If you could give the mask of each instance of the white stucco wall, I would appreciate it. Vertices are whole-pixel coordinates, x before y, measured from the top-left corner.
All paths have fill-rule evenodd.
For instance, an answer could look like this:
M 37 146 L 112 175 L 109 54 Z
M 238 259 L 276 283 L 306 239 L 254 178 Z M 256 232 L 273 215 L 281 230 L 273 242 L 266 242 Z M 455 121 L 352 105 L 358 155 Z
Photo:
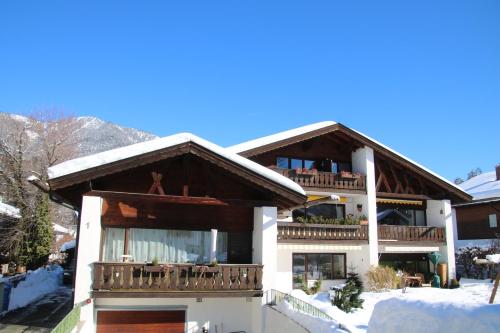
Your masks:
M 193 298 L 103 298 L 96 299 L 95 312 L 113 309 L 118 310 L 186 310 L 186 333 L 197 333 L 202 331 L 202 328 L 206 328 L 211 332 L 229 332 L 233 331 L 262 332 L 254 327 L 252 312 L 256 309 L 255 304 L 261 309 L 261 298 L 203 298 L 202 302 L 198 302 Z
M 252 259 L 254 264 L 260 264 L 264 265 L 263 272 L 263 293 L 271 289 L 276 289 L 276 285 L 277 247 L 277 207 L 254 207 L 254 214 L 253 247 Z M 252 318 L 253 332 L 261 332 L 263 329 L 263 320 L 262 305 L 265 299 L 258 299 L 262 301 L 259 304 L 256 300 L 252 306 L 252 311 L 248 312 Z
M 369 261 L 370 265 L 377 266 L 378 264 L 378 242 L 377 219 L 376 196 L 375 166 L 373 149 L 368 147 L 358 149 L 352 153 L 352 159 L 353 171 L 362 173 L 366 175 L 366 182 L 367 194 L 365 198 L 366 202 L 363 203 L 363 208 L 368 216 L 369 226 L 369 244 L 370 248 L 369 255 Z
M 346 253 L 346 262 L 347 272 L 350 272 L 350 267 L 354 267 L 354 271 L 358 273 L 365 280 L 365 275 L 368 271 L 370 266 L 369 261 L 369 248 L 368 244 L 317 244 L 280 243 L 278 246 L 278 262 L 276 276 L 277 289 L 283 292 L 290 292 L 293 288 L 292 259 L 293 253 Z M 331 285 L 341 282 L 340 280 L 323 280 L 321 289 L 324 291 L 328 290 Z M 307 281 L 311 283 L 314 281 Z
M 446 246 L 440 246 L 441 261 L 448 263 L 448 278 L 451 279 L 456 277 L 455 248 L 454 241 L 455 243 L 455 223 L 454 219 L 456 218 L 452 210 L 450 200 L 427 200 L 427 208 L 426 213 L 428 226 L 445 227 L 446 235 Z
M 264 307 L 264 333 L 284 333 L 282 332 L 291 333 L 309 333 L 310 331 L 305 328 L 295 321 L 285 315 L 279 311 L 271 307 Z
M 91 297 L 90 292 L 92 288 L 92 263 L 99 260 L 99 246 L 101 235 L 101 226 L 100 222 L 101 216 L 102 199 L 98 197 L 83 196 L 79 235 L 78 258 L 76 269 L 75 288 L 75 292 L 74 304 L 83 303 Z M 94 303 L 90 303 L 82 307 L 81 312 L 81 319 L 82 325 L 80 332 L 94 332 L 93 317 L 94 311 Z

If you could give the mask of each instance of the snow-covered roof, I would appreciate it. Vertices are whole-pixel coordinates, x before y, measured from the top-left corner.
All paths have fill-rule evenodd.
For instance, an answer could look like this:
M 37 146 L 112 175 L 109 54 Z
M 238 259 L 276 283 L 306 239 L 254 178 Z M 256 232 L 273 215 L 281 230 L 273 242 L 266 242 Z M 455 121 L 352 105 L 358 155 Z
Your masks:
M 496 180 L 496 171 L 491 171 L 480 174 L 458 185 L 469 194 L 472 195 L 474 200 L 478 200 L 483 199 L 500 197 L 500 180 Z
M 228 147 L 227 146 L 227 150 L 234 153 L 239 153 L 253 149 L 270 144 L 284 140 L 307 133 L 327 127 L 337 124 L 333 121 L 325 121 L 323 122 L 319 122 L 293 129 L 288 130 L 267 136 L 255 139 L 235 145 Z
M 385 149 L 414 165 L 428 173 L 462 192 L 464 192 L 463 189 L 458 186 L 452 182 L 434 172 L 413 160 L 391 148 L 368 136 L 358 131 L 351 128 L 351 130 L 355 132 L 376 144 Z
M 293 129 L 241 143 L 227 148 L 230 152 L 239 153 L 254 149 L 263 146 L 274 143 L 307 133 L 334 125 L 339 123 L 332 121 L 322 121 L 324 122 L 319 122 Z M 349 128 L 351 130 L 362 136 L 375 144 L 396 155 L 446 183 L 451 186 L 463 192 L 463 189 L 446 179 L 402 154 L 359 131 Z
M 2 215 L 14 218 L 20 218 L 20 210 L 17 208 L 13 206 L 0 202 L 0 215 Z
M 58 224 L 54 223 L 53 224 L 53 229 L 55 232 L 68 234 L 72 234 L 75 233 L 71 230 Z
M 178 134 L 156 139 L 131 145 L 63 162 L 48 169 L 49 179 L 53 179 L 76 173 L 85 170 L 97 167 L 133 157 L 160 150 L 185 143 L 192 142 L 207 149 L 218 155 L 258 174 L 295 192 L 305 195 L 304 190 L 297 184 L 291 180 L 269 169 L 226 149 L 190 133 L 180 133 Z

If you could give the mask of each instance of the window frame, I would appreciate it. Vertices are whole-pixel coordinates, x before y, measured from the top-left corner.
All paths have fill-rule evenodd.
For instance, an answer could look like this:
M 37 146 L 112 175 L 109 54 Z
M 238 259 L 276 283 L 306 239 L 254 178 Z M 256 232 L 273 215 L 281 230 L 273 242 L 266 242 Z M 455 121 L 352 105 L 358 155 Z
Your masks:
M 352 161 L 337 160 L 333 160 L 325 158 L 306 158 L 290 156 L 285 156 L 281 155 L 275 157 L 275 165 L 278 166 L 278 159 L 287 159 L 287 169 L 293 170 L 292 166 L 292 160 L 301 160 L 301 168 L 306 168 L 306 162 L 310 161 L 314 163 L 318 162 L 318 164 L 322 164 L 322 161 L 329 161 L 330 165 L 330 171 L 321 171 L 324 172 L 328 172 L 336 174 L 340 173 L 340 170 L 334 172 L 334 165 L 337 165 L 338 168 L 341 163 L 349 165 L 348 171 L 352 173 Z M 318 169 L 318 166 L 315 168 Z
M 498 227 L 498 223 L 497 214 L 489 214 L 488 216 L 489 228 L 496 228 Z M 495 223 L 492 223 L 493 222 Z
M 390 209 L 412 210 L 415 212 L 412 215 L 412 223 L 414 223 L 408 226 L 420 226 L 416 224 L 417 217 L 415 211 L 423 211 L 424 221 L 425 224 L 421 227 L 425 227 L 428 226 L 427 210 L 425 205 L 419 206 L 408 205 L 388 204 L 381 204 L 377 203 L 377 214 L 380 213 L 379 208 Z M 378 220 L 377 221 L 377 225 L 381 225 Z
M 292 270 L 291 268 L 292 275 L 292 289 L 295 289 L 294 282 L 293 265 L 294 255 L 304 255 L 304 282 L 307 283 L 308 281 L 308 260 L 309 262 L 308 255 L 329 255 L 331 260 L 331 273 L 332 279 L 326 279 L 329 280 L 343 280 L 347 278 L 347 253 L 340 253 L 334 252 L 336 253 L 314 252 L 309 253 L 303 252 L 292 252 Z M 342 256 L 344 265 L 343 266 L 343 270 L 344 276 L 341 278 L 333 278 L 335 274 L 334 273 L 335 268 L 334 263 L 334 256 Z M 315 280 L 314 278 L 310 280 Z

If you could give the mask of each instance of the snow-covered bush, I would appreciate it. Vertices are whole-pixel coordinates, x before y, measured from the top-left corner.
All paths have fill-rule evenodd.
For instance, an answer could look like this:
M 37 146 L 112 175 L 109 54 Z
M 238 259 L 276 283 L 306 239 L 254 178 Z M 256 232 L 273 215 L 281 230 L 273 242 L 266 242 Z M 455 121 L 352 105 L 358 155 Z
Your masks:
M 484 259 L 488 255 L 498 253 L 500 249 L 493 247 L 489 248 L 473 247 L 467 247 L 459 250 L 456 254 L 456 258 L 457 270 L 459 270 L 462 276 L 465 277 L 475 279 L 484 279 L 488 277 L 489 269 L 488 265 L 477 265 L 473 262 L 475 258 Z
M 392 289 L 396 289 L 402 285 L 401 278 L 393 268 L 386 266 L 382 266 L 372 267 L 367 274 L 367 289 L 370 291 L 379 292 L 386 291 Z

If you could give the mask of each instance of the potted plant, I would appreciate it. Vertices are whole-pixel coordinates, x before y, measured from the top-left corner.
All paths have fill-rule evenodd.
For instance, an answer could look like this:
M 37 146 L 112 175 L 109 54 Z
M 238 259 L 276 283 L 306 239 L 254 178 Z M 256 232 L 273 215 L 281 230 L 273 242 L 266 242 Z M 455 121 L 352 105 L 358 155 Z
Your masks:
M 26 271 L 26 267 L 27 257 L 25 256 L 20 256 L 18 259 L 16 266 L 16 273 L 25 273 Z
M 366 215 L 362 215 L 360 218 L 360 225 L 368 225 L 368 217 Z
M 146 272 L 150 272 L 157 273 L 161 272 L 163 269 L 163 267 L 158 263 L 158 259 L 156 256 L 151 262 L 146 264 L 145 269 Z

